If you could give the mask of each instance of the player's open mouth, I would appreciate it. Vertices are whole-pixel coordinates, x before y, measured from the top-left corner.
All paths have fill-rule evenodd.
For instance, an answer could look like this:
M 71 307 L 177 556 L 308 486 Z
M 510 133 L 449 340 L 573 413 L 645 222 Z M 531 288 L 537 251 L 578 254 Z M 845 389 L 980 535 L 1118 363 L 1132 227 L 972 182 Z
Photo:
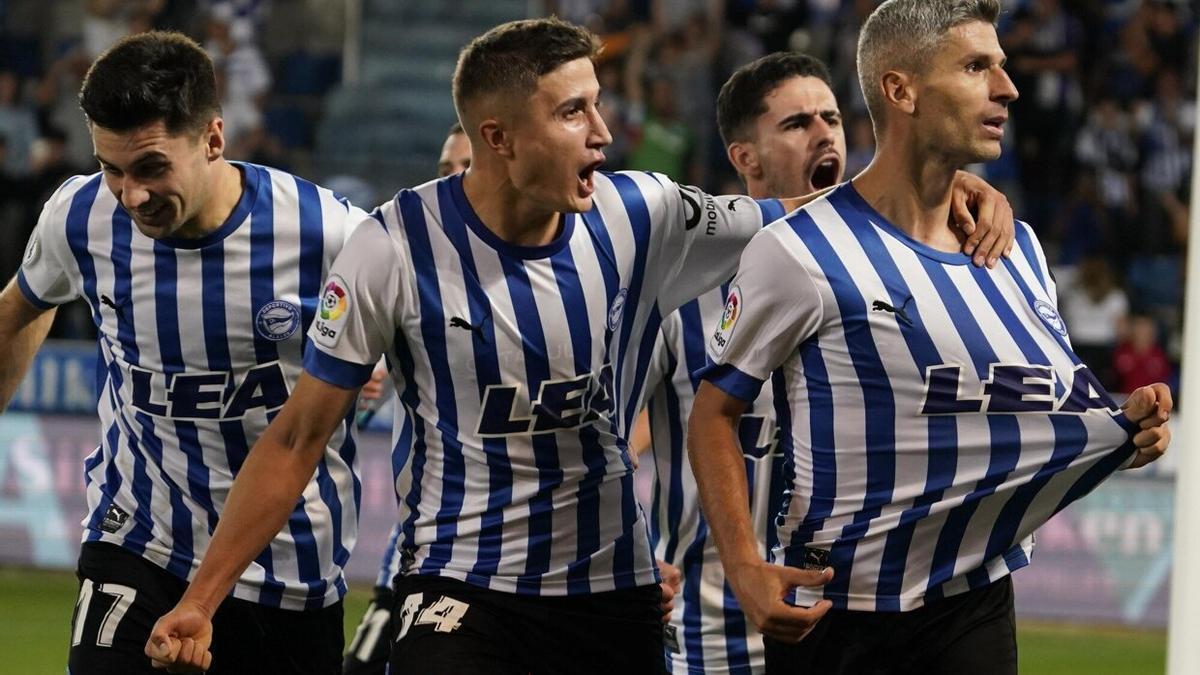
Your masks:
M 169 205 L 165 202 L 157 206 L 146 210 L 139 210 L 137 213 L 138 221 L 143 224 L 154 227 L 161 226 L 169 214 Z
M 836 184 L 841 171 L 841 160 L 839 156 L 835 154 L 831 154 L 826 156 L 816 163 L 811 169 L 812 173 L 809 181 L 810 185 L 814 191 L 820 190 Z
M 584 198 L 590 197 L 595 191 L 594 179 L 594 174 L 603 162 L 603 158 L 586 166 L 578 175 L 580 183 L 579 188 L 579 195 Z
M 991 134 L 997 138 L 1002 138 L 1004 134 L 1004 125 L 1007 120 L 1007 116 L 997 116 L 988 118 L 983 121 L 983 125 Z

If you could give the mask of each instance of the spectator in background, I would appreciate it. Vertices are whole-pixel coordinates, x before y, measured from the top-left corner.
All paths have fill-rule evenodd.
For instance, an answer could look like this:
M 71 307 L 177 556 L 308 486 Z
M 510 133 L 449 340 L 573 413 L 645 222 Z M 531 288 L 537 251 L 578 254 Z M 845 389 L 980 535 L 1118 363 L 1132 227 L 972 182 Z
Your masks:
M 1128 311 L 1128 300 L 1123 290 L 1119 287 L 1107 259 L 1098 255 L 1089 255 L 1080 261 L 1070 281 L 1060 287 L 1060 309 L 1071 334 L 1072 347 L 1082 362 L 1091 365 L 1094 373 L 1105 388 L 1111 391 L 1119 388 L 1113 372 L 1114 350 L 1120 335 L 1124 332 Z M 1149 382 L 1160 381 L 1166 378 L 1151 378 Z M 1121 387 L 1120 391 L 1133 391 Z
M 4 162 L 0 166 L 9 176 L 16 177 L 27 175 L 30 170 L 30 155 L 33 144 L 37 136 L 37 121 L 34 109 L 21 102 L 21 82 L 14 72 L 7 70 L 0 70 L 0 135 L 6 139 L 6 149 Z
M 154 19 L 164 8 L 165 0 L 86 0 L 84 4 L 85 11 L 82 28 L 82 34 L 84 54 L 89 62 L 122 37 L 151 29 Z
M 254 40 L 253 23 L 243 20 L 236 20 L 235 9 L 230 3 L 213 5 L 207 26 L 207 38 L 205 48 L 214 63 L 225 125 L 225 136 L 228 148 L 225 156 L 235 159 L 245 159 L 256 156 L 263 149 L 259 147 L 266 137 L 262 132 L 264 100 L 272 81 L 266 61 Z
M 1138 148 L 1133 136 L 1130 120 L 1116 99 L 1106 96 L 1095 103 L 1085 125 L 1075 139 L 1074 156 L 1078 163 L 1094 174 L 1095 189 L 1106 219 L 1112 229 L 1123 232 L 1128 230 L 1136 215 L 1136 181 L 1134 172 L 1139 160 Z M 1062 241 L 1072 241 L 1068 234 Z
M 651 80 L 649 87 L 649 103 L 643 114 L 634 117 L 633 147 L 627 163 L 628 169 L 660 172 L 672 176 L 686 176 L 689 183 L 698 183 L 699 173 L 694 162 L 695 152 L 694 133 L 678 114 L 676 90 L 668 79 L 658 77 Z M 634 105 L 637 106 L 638 100 L 634 98 Z
M 1159 381 L 1168 382 L 1173 378 L 1173 370 L 1170 362 L 1158 339 L 1158 328 L 1154 319 L 1147 315 L 1138 314 L 1132 317 L 1129 324 L 1128 338 L 1120 343 L 1114 351 L 1113 366 L 1120 391 L 1128 393 L 1147 383 Z

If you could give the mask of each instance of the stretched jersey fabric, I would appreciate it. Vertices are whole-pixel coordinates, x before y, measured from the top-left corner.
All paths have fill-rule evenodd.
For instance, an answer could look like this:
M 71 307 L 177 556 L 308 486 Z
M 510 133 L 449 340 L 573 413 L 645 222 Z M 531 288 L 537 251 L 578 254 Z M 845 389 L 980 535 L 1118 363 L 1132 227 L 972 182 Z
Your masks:
M 18 274 L 18 285 L 29 302 L 45 309 L 81 297 L 91 306 L 103 362 L 99 374 L 101 444 L 85 463 L 88 509 L 83 539 L 119 545 L 185 579 L 199 566 L 231 485 L 250 448 L 285 401 L 301 369 L 306 329 L 315 316 L 322 280 L 353 227 L 369 216 L 323 189 L 294 176 L 252 164 L 237 164 L 245 182 L 240 200 L 221 228 L 200 239 L 151 239 L 141 234 L 98 174 L 70 178 L 46 204 Z M 342 569 L 355 542 L 360 491 L 353 426 L 348 423 L 335 431 L 317 471 L 282 531 L 237 581 L 232 594 L 241 599 L 290 610 L 325 606 L 337 601 L 346 590 Z
M 687 303 L 663 321 L 660 338 L 647 380 L 654 478 L 649 518 L 656 558 L 680 568 L 684 576 L 667 631 L 667 658 L 672 672 L 681 674 L 728 673 L 762 673 L 765 667 L 762 637 L 746 619 L 726 579 L 717 551 L 700 508 L 699 496 L 686 449 L 687 424 L 699 379 L 696 373 L 706 365 L 705 343 L 722 318 L 728 285 L 723 285 Z M 738 433 L 747 473 L 751 519 L 765 560 L 775 544 L 773 521 L 781 506 L 785 483 L 782 469 L 784 452 L 779 446 L 772 386 L 764 387 L 741 418 Z
M 849 183 L 764 230 L 746 249 L 719 328 L 707 343 L 714 365 L 702 375 L 732 396 L 751 401 L 770 372 L 781 365 L 787 406 L 779 406 L 780 425 L 791 442 L 789 499 L 782 518 L 776 555 L 790 566 L 834 567 L 835 577 L 822 591 L 835 607 L 871 611 L 905 611 L 934 599 L 988 584 L 1029 563 L 1033 531 L 1059 510 L 1085 494 L 1132 457 L 1131 424 L 1071 349 L 1044 256 L 1030 227 L 1018 222 L 1014 255 L 995 270 L 976 269 L 963 254 L 939 252 L 913 240 L 871 208 Z M 796 602 L 810 605 L 822 590 L 799 590 Z
M 387 352 L 398 396 L 393 467 L 404 514 L 398 545 L 403 574 L 443 575 L 504 592 L 545 595 L 585 594 L 657 582 L 645 523 L 635 497 L 625 435 L 641 405 L 643 383 L 662 316 L 728 277 L 735 266 L 729 251 L 740 250 L 756 230 L 783 211 L 777 201 L 758 204 L 746 198 L 714 198 L 651 173 L 598 174 L 592 211 L 561 216 L 559 235 L 542 247 L 507 245 L 481 223 L 464 196 L 461 176 L 452 176 L 401 192 L 373 214 L 379 223 L 356 230 L 325 284 L 321 315 L 309 331 L 317 348 L 306 354 L 305 370 L 339 387 L 355 387 L 365 382 L 380 355 Z
M 401 522 L 393 526 L 388 538 L 388 544 L 384 551 L 380 565 L 380 569 L 375 582 L 375 587 L 391 588 L 394 579 L 401 569 L 401 557 L 398 544 L 401 534 Z

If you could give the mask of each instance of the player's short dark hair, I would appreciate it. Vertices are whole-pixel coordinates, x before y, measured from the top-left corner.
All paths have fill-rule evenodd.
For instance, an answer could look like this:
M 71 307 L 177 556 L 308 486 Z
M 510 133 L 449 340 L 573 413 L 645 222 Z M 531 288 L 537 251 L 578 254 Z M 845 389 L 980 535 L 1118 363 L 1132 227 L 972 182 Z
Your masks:
M 465 130 L 460 122 L 456 122 L 448 129 L 447 136 L 460 134 L 465 134 Z
M 767 111 L 766 97 L 782 83 L 794 77 L 814 77 L 833 87 L 829 71 L 823 62 L 810 55 L 794 52 L 778 52 L 760 58 L 741 67 L 725 82 L 718 95 L 717 106 L 718 127 L 724 144 L 748 140 L 753 122 Z
M 455 105 L 461 121 L 467 103 L 482 96 L 503 91 L 523 98 L 532 94 L 540 77 L 571 61 L 581 58 L 593 59 L 599 54 L 600 44 L 595 35 L 586 29 L 553 17 L 514 21 L 499 25 L 468 43 L 460 53 L 453 78 L 452 91 Z
M 194 41 L 181 33 L 153 31 L 125 37 L 100 55 L 86 73 L 79 95 L 80 105 L 91 124 L 117 132 L 129 131 L 162 120 L 170 134 L 200 131 L 221 112 L 213 64 L 206 52 Z

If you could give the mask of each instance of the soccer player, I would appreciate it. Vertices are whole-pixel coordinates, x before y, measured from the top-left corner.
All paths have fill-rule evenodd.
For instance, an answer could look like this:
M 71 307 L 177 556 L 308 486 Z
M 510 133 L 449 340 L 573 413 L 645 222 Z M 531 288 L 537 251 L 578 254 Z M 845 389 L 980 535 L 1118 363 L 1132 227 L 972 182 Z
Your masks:
M 80 94 L 102 172 L 68 179 L 46 203 L 15 280 L 0 295 L 0 404 L 8 402 L 44 337 L 56 306 L 81 296 L 91 306 L 102 356 L 100 399 L 101 444 L 85 462 L 88 508 L 78 567 L 80 593 L 72 623 L 70 673 L 152 673 L 143 650 L 154 620 L 178 600 L 204 554 L 237 470 L 300 374 L 305 331 L 316 315 L 322 281 L 353 226 L 368 217 L 326 190 L 291 175 L 260 166 L 225 162 L 223 128 L 212 63 L 201 47 L 178 33 L 145 33 L 119 41 L 90 67 Z M 264 539 L 213 618 L 220 645 L 213 651 L 209 673 L 337 673 L 341 664 L 343 568 L 356 537 L 359 484 L 351 425 L 339 420 L 296 493 L 304 495 L 288 507 L 283 529 Z
M 454 80 L 455 107 L 473 146 L 470 170 L 402 192 L 374 213 L 378 226 L 357 229 L 327 281 L 304 376 L 245 464 L 205 563 L 176 609 L 159 621 L 146 651 L 161 663 L 195 667 L 210 640 L 211 610 L 263 540 L 279 527 L 319 449 L 382 353 L 388 353 L 400 402 L 393 459 L 398 494 L 405 504 L 393 619 L 399 626 L 390 661 L 396 672 L 513 673 L 656 673 L 662 671 L 660 592 L 645 524 L 635 499 L 626 436 L 641 403 L 644 376 L 661 317 L 730 276 L 735 262 L 730 255 L 766 223 L 803 202 L 715 198 L 656 174 L 597 172 L 611 137 L 599 114 L 594 35 L 554 18 L 504 23 L 472 41 L 461 53 Z
M 348 675 L 384 675 L 395 631 L 390 619 L 394 600 L 392 585 L 394 577 L 399 573 L 401 556 L 396 544 L 401 534 L 401 524 L 397 523 L 391 531 L 374 588 L 373 599 L 369 604 L 350 644 L 343 663 L 343 674 Z M 470 166 L 471 152 L 470 143 L 460 123 L 455 122 L 451 127 L 444 142 L 437 164 L 438 178 L 464 172 Z
M 668 667 L 674 673 L 762 673 L 764 666 L 762 635 L 748 623 L 728 583 L 702 514 L 685 447 L 687 420 L 698 381 L 693 374 L 705 365 L 705 342 L 722 317 L 728 285 L 722 285 L 683 305 L 663 321 L 660 343 L 648 371 L 650 438 L 655 480 L 649 518 L 656 557 L 680 568 L 684 579 L 665 638 Z M 723 86 L 718 97 L 718 125 L 731 162 L 753 198 L 812 193 L 841 182 L 846 150 L 840 112 L 825 65 L 809 55 L 785 52 L 768 55 L 738 69 Z M 749 511 L 759 555 L 765 560 L 774 544 L 773 516 L 779 509 L 784 487 L 783 454 L 779 446 L 771 387 L 765 387 L 742 415 L 738 431 L 746 467 Z
M 996 0 L 890 0 L 873 12 L 861 31 L 858 56 L 859 73 L 879 144 L 873 162 L 861 175 L 758 234 L 745 250 L 718 328 L 706 343 L 710 357 L 690 418 L 689 452 L 709 523 L 734 592 L 753 623 L 765 633 L 768 673 L 1015 673 L 1017 664 L 1010 572 L 1029 563 L 1033 530 L 1117 469 L 1151 462 L 1165 450 L 1171 397 L 1164 385 L 1142 388 L 1121 412 L 1070 348 L 1066 327 L 1057 312 L 1054 283 L 1031 227 L 1019 223 L 1013 257 L 991 271 L 960 264 L 961 233 L 946 225 L 952 176 L 961 166 L 998 157 L 1008 103 L 1016 98 L 993 27 L 1000 7 Z M 745 507 L 747 495 L 736 424 L 769 375 L 781 367 L 774 384 L 790 489 L 778 529 L 777 566 L 763 562 Z M 823 573 L 824 587 L 796 587 Z

